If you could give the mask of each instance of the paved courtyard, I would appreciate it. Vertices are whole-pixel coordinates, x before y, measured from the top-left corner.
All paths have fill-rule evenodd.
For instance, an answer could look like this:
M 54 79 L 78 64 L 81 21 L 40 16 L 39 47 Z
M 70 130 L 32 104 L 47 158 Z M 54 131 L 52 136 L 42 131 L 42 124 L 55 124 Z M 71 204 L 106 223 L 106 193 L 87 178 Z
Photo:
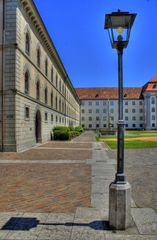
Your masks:
M 132 208 L 131 212 L 132 216 L 131 225 L 126 231 L 112 231 L 109 227 L 108 219 L 109 199 L 108 191 L 109 185 L 114 179 L 116 162 L 116 151 L 111 151 L 103 144 L 95 141 L 94 132 L 85 132 L 83 135 L 70 142 L 50 142 L 20 153 L 0 153 L 0 239 L 7 240 L 23 240 L 28 239 L 33 240 L 88 240 L 157 240 L 156 187 L 155 179 L 156 173 L 156 149 L 144 151 L 127 151 L 125 155 L 126 167 L 126 171 L 133 190 Z

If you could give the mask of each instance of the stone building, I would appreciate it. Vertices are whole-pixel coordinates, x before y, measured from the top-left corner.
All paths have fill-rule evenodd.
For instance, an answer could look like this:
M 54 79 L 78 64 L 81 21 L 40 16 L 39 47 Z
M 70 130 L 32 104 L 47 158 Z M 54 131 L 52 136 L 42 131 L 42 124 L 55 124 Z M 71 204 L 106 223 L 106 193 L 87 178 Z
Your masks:
M 0 90 L 0 147 L 1 151 L 20 151 L 24 149 L 29 148 L 39 143 L 48 141 L 51 137 L 51 131 L 54 126 L 59 125 L 79 125 L 80 113 L 79 99 L 53 43 L 46 29 L 37 9 L 32 0 L 4 0 L 0 2 Z
M 86 129 L 109 128 L 116 128 L 118 120 L 118 88 L 77 88 L 76 90 L 80 99 L 81 103 L 81 117 L 80 115 L 81 125 Z M 157 129 L 157 77 L 155 77 L 140 88 L 124 88 L 124 117 L 125 125 L 126 129 Z

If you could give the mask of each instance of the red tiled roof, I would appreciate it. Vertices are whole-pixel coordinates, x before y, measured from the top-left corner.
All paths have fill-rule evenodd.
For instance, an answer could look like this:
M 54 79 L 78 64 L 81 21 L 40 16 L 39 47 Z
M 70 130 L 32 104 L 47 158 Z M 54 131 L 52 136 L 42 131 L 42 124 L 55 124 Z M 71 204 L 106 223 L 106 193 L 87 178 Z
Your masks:
M 102 99 L 118 99 L 118 89 L 116 88 L 76 88 L 76 91 L 81 101 L 82 100 L 86 100 L 91 99 L 91 100 Z M 138 99 L 142 98 L 141 92 L 142 94 L 142 88 L 124 88 L 123 95 L 124 95 L 124 99 Z
M 143 92 L 146 92 L 144 91 L 149 92 L 157 92 L 157 76 L 153 77 L 152 80 L 151 78 L 149 82 L 145 84 L 143 88 Z
M 153 78 L 149 80 L 149 83 L 154 82 L 152 83 L 157 83 L 157 76 L 153 77 Z

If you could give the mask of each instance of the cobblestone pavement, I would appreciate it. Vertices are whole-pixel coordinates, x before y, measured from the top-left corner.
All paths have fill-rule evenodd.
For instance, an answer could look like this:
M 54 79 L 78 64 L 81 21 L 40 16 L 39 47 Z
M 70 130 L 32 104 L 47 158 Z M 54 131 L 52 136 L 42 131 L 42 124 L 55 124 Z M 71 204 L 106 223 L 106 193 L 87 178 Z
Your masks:
M 104 144 L 94 141 L 94 133 L 90 132 L 86 132 L 72 142 L 68 143 L 49 143 L 34 149 L 42 151 L 51 149 L 54 153 L 59 150 L 70 151 L 71 159 L 66 159 L 63 151 L 62 160 L 53 159 L 35 160 L 17 160 L 0 160 L 0 196 L 2 196 L 0 200 L 0 239 L 4 240 L 64 240 L 157 240 L 157 214 L 151 206 L 146 208 L 139 208 L 132 198 L 131 221 L 131 226 L 125 231 L 114 231 L 109 228 L 108 216 L 109 202 L 109 184 L 114 180 L 116 162 L 115 157 L 115 153 L 108 150 Z M 137 157 L 129 152 L 126 158 L 127 168 L 134 172 L 131 162 L 131 157 L 134 158 L 133 164 L 137 165 Z M 74 160 L 73 156 L 79 151 L 83 151 L 85 148 L 90 154 L 90 158 L 85 158 Z M 142 168 L 147 161 L 143 155 L 143 163 L 138 165 Z M 154 158 L 153 166 L 155 164 L 155 153 Z

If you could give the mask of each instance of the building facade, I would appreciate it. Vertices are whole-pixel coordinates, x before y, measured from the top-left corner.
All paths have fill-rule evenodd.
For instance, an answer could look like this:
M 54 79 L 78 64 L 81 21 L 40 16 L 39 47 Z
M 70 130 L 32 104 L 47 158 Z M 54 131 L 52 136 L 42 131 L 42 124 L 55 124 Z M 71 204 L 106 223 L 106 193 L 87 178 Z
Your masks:
M 79 125 L 80 115 L 80 106 L 78 96 L 70 80 L 56 49 L 33 2 L 29 0 L 4 0 L 0 2 L 0 91 L 0 151 L 20 151 L 31 147 L 38 143 L 42 143 L 48 141 L 51 137 L 51 132 L 54 126 L 59 125 L 71 125 L 75 126 Z
M 80 117 L 81 125 L 86 129 L 95 129 L 104 128 L 108 129 L 117 127 L 118 119 L 118 88 L 77 88 L 76 90 L 79 96 L 81 103 L 81 110 Z M 125 129 L 145 129 L 149 130 L 153 129 L 157 129 L 157 77 L 155 77 L 152 79 L 141 88 L 124 88 L 124 110 L 123 114 L 125 123 Z

